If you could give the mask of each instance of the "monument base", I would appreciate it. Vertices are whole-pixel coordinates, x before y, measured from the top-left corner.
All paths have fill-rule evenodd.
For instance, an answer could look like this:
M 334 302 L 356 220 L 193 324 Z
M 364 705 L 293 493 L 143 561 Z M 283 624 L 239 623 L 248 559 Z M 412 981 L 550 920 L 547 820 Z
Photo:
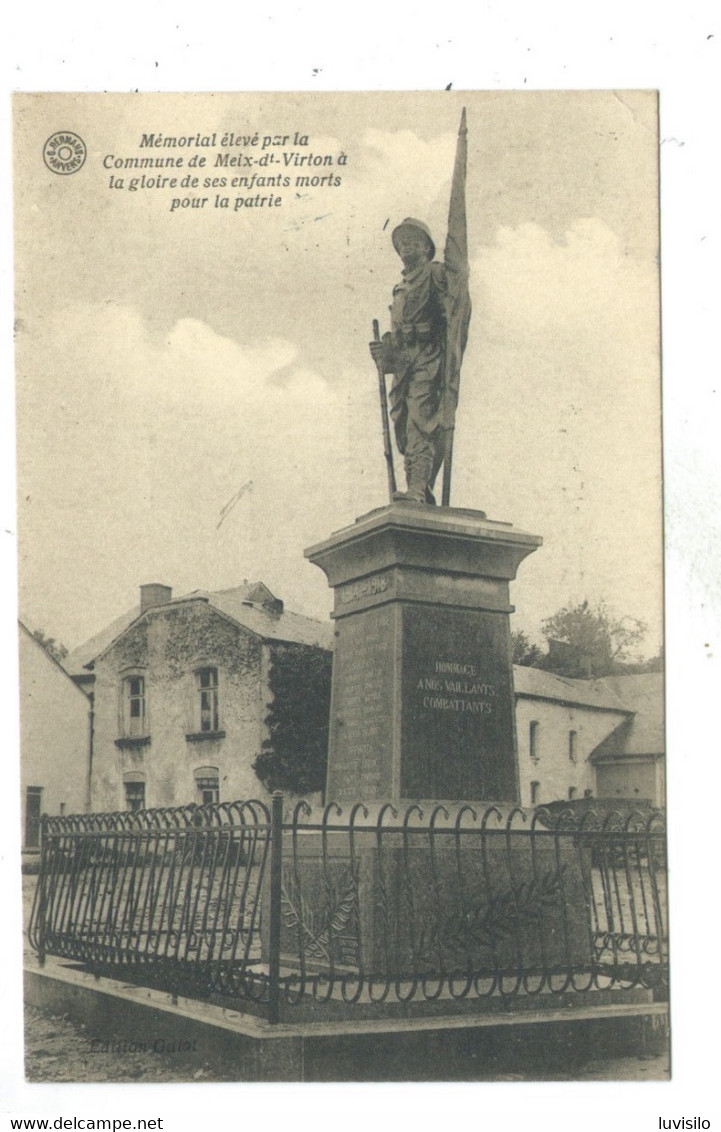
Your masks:
M 515 718 L 509 614 L 509 585 L 521 561 L 542 543 L 538 536 L 515 530 L 510 524 L 488 520 L 482 512 L 399 502 L 373 511 L 306 552 L 306 557 L 323 569 L 336 594 L 333 615 L 336 625 L 329 746 L 327 798 L 370 801 L 431 799 L 472 800 L 498 798 L 510 803 L 519 799 L 515 743 Z
M 359 835 L 351 858 L 347 837 L 329 835 L 323 849 L 318 834 L 299 838 L 293 867 L 284 870 L 282 893 L 283 929 L 281 944 L 282 961 L 289 971 L 302 969 L 310 973 L 360 974 L 379 980 L 462 976 L 471 970 L 478 979 L 548 974 L 548 970 L 588 969 L 592 960 L 582 872 L 571 846 L 559 852 L 552 839 L 539 839 L 532 850 L 529 839 L 488 838 L 479 857 L 477 840 L 467 845 L 422 834 L 394 832 L 385 834 L 380 848 Z

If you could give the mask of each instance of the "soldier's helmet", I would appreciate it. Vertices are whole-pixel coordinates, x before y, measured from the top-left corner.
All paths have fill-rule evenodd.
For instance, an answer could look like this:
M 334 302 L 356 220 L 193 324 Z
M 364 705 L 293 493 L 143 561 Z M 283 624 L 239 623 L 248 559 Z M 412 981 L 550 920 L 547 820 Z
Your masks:
M 436 250 L 435 245 L 428 226 L 423 222 L 418 219 L 407 217 L 393 230 L 392 237 L 393 245 L 397 252 L 397 238 L 404 229 L 410 228 L 420 230 L 429 242 L 431 251 L 431 260 L 435 257 Z

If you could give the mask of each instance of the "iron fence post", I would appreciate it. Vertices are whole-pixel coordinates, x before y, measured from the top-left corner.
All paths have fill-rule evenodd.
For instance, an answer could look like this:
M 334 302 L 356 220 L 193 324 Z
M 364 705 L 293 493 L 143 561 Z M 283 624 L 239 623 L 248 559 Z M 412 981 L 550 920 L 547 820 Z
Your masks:
M 46 890 L 47 868 L 47 814 L 42 814 L 40 820 L 40 865 L 38 879 L 38 960 L 40 968 L 45 965 L 46 953 Z
M 283 792 L 275 791 L 272 796 L 271 817 L 270 895 L 269 938 L 269 991 L 268 1020 L 272 1025 L 279 1021 L 280 971 L 281 929 L 282 840 L 283 822 Z

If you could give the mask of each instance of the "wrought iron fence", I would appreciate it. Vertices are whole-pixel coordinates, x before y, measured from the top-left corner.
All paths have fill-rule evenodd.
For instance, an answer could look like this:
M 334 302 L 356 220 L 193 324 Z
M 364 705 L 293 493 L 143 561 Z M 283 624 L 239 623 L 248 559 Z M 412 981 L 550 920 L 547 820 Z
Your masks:
M 316 817 L 304 801 L 284 821 L 282 797 L 275 795 L 271 808 L 258 801 L 129 813 L 44 819 L 40 871 L 29 936 L 42 961 L 48 953 L 80 961 L 96 972 L 118 974 L 181 994 L 255 1003 L 274 1022 L 303 1003 L 372 1009 L 422 1000 L 429 1002 L 499 997 L 505 1000 L 620 988 L 651 988 L 662 993 L 668 984 L 665 828 L 660 812 L 554 813 L 469 805 L 395 808 L 357 804 L 345 812 L 332 802 Z
M 267 995 L 264 979 L 256 977 L 253 964 L 260 959 L 260 893 L 270 846 L 270 814 L 262 801 L 42 819 L 41 863 L 29 930 L 30 941 L 42 962 L 46 953 L 80 961 L 96 972 L 119 973 L 174 992 L 208 996 L 214 992 L 261 1000 Z

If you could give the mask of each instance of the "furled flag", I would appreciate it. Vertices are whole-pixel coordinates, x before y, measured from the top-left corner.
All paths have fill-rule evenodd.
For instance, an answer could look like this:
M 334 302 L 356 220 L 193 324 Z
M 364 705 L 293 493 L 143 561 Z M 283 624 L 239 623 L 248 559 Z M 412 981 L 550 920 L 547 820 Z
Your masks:
M 445 262 L 448 290 L 446 309 L 447 324 L 442 405 L 442 427 L 446 432 L 446 449 L 444 461 L 443 505 L 449 505 L 455 416 L 459 395 L 461 363 L 467 340 L 471 309 L 468 279 L 469 275 L 465 191 L 467 152 L 466 108 L 462 112 L 458 135 L 449 209 L 448 230 L 445 248 Z

